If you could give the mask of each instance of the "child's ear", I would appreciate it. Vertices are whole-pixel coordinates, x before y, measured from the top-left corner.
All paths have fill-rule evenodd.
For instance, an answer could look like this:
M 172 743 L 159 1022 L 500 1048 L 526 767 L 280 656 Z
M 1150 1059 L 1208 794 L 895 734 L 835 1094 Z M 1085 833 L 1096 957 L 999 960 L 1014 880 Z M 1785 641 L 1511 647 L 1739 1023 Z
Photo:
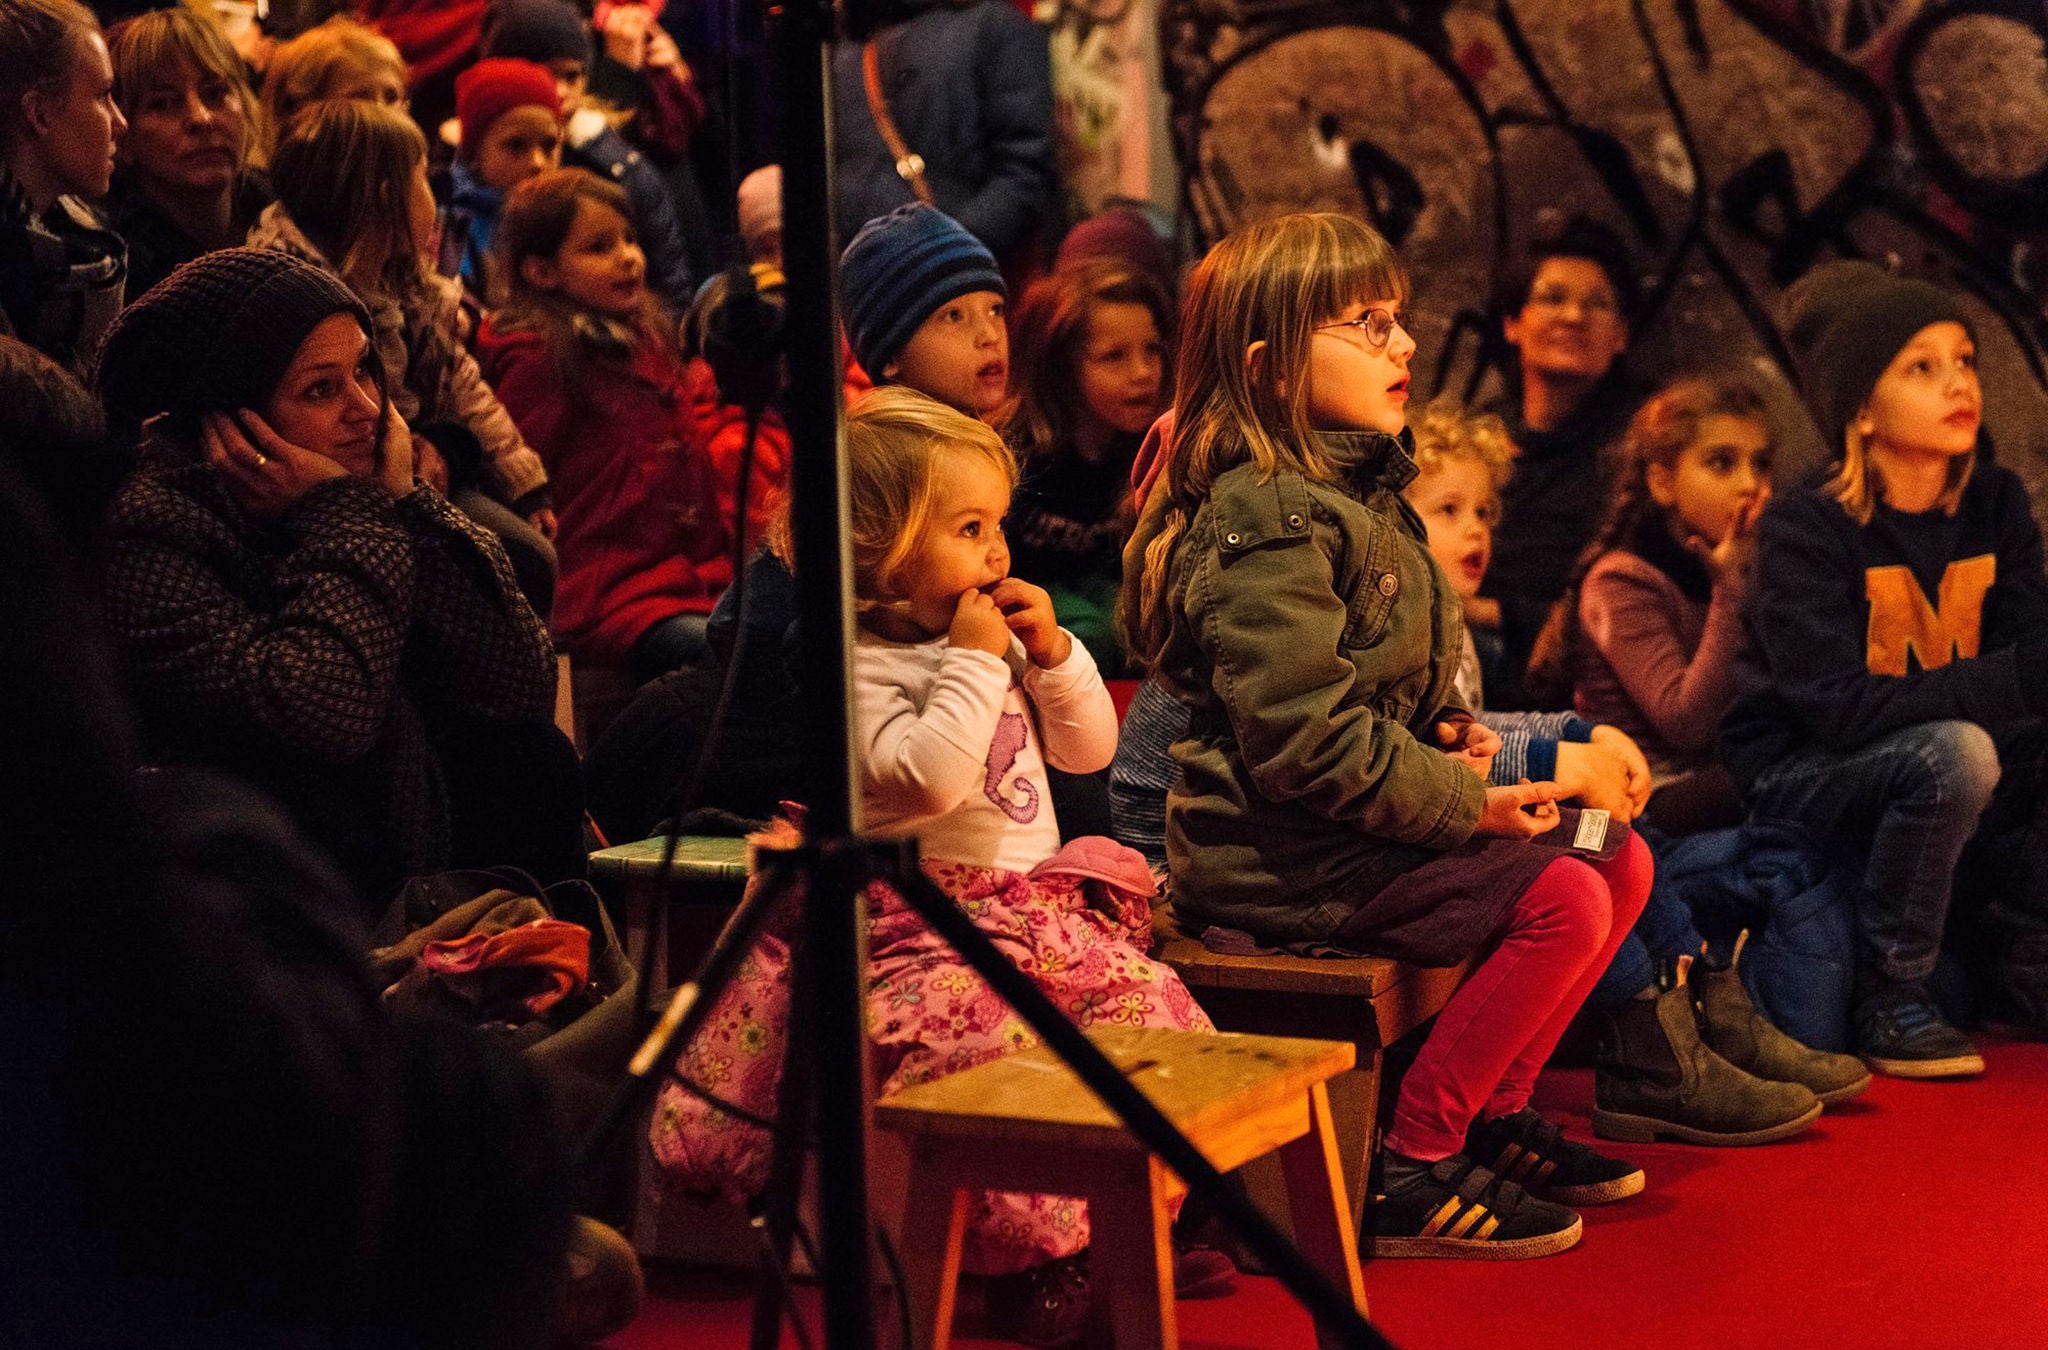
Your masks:
M 559 286 L 559 270 L 552 259 L 536 254 L 529 254 L 520 260 L 519 269 L 521 280 L 529 288 L 540 291 L 553 291 Z
M 1258 339 L 1248 345 L 1245 352 L 1245 371 L 1248 381 L 1255 386 L 1263 380 L 1268 362 L 1268 344 L 1266 339 Z M 1276 387 L 1276 393 L 1285 398 L 1286 388 L 1282 385 Z
M 1668 509 L 1675 505 L 1676 497 L 1674 468 L 1660 463 L 1652 462 L 1645 465 L 1645 482 L 1653 501 L 1659 506 Z

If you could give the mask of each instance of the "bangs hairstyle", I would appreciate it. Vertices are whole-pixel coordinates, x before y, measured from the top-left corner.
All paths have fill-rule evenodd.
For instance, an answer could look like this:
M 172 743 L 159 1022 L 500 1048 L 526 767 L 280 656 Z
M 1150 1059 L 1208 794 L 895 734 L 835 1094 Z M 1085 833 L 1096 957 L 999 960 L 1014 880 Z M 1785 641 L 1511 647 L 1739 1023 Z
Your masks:
M 77 66 L 81 50 L 88 38 L 100 32 L 100 23 L 92 11 L 75 0 L 8 0 L 0 6 L 0 145 L 12 146 L 24 130 L 20 105 L 22 95 L 33 89 L 54 93 L 64 88 Z
M 383 74 L 394 75 L 402 88 L 407 82 L 407 69 L 396 45 L 368 25 L 337 15 L 283 44 L 272 55 L 263 86 L 261 118 L 271 137 L 282 137 L 284 127 L 306 106 L 333 97 L 335 89 L 343 83 Z
M 278 198 L 293 221 L 343 276 L 351 276 L 363 256 L 385 257 L 385 281 L 395 288 L 415 279 L 423 265 L 411 237 L 411 192 L 415 172 L 427 162 L 425 137 L 407 114 L 394 107 L 360 100 L 327 100 L 306 106 L 284 129 L 273 152 L 270 172 Z
M 1161 406 L 1172 382 L 1171 344 L 1173 319 L 1169 300 L 1157 283 L 1132 267 L 1115 259 L 1097 258 L 1069 265 L 1034 283 L 1010 318 L 1010 352 L 1018 398 L 1004 423 L 1005 436 L 1023 461 L 1046 457 L 1073 445 L 1086 410 L 1081 390 L 1080 367 L 1085 358 L 1089 324 L 1099 308 L 1112 304 L 1140 305 L 1150 313 L 1164 349 Z
M 584 396 L 585 382 L 574 378 L 579 357 L 575 329 L 579 310 L 562 295 L 529 284 L 522 265 L 530 257 L 556 262 L 566 242 L 582 202 L 615 211 L 637 241 L 637 226 L 628 196 L 620 185 L 579 168 L 547 171 L 523 182 L 507 196 L 497 229 L 493 268 L 509 284 L 508 302 L 499 310 L 499 321 L 509 328 L 526 327 L 543 334 L 573 401 Z M 646 290 L 633 323 L 638 340 L 654 342 L 675 353 L 675 335 L 659 299 Z
M 114 97 L 124 116 L 132 123 L 153 91 L 191 74 L 203 84 L 208 78 L 219 81 L 238 98 L 243 112 L 243 137 L 236 149 L 238 171 L 260 160 L 264 143 L 262 111 L 245 75 L 243 64 L 215 23 L 182 6 L 141 13 L 114 25 L 106 34 L 114 77 Z
M 1354 304 L 1387 300 L 1401 305 L 1408 295 L 1407 277 L 1391 245 L 1365 222 L 1337 213 L 1302 213 L 1247 225 L 1219 242 L 1193 270 L 1183 302 L 1175 389 L 1176 431 L 1159 487 L 1171 500 L 1164 523 L 1146 547 L 1135 595 L 1128 586 L 1119 613 L 1136 653 L 1149 666 L 1165 637 L 1165 616 L 1160 601 L 1167 565 L 1183 531 L 1219 475 L 1245 462 L 1255 464 L 1264 478 L 1289 469 L 1317 482 L 1334 481 L 1339 472 L 1322 452 L 1310 421 L 1306 375 L 1314 330 Z M 1246 355 L 1252 343 L 1265 343 L 1255 361 Z
M 1454 397 L 1443 396 L 1429 402 L 1409 423 L 1413 437 L 1415 461 L 1422 473 L 1431 473 L 1450 460 L 1477 460 L 1486 467 L 1493 492 L 1498 493 L 1509 479 L 1518 450 L 1501 418 L 1492 414 L 1467 412 Z
M 1600 559 L 1613 550 L 1633 548 L 1638 532 L 1659 508 L 1649 490 L 1647 475 L 1651 465 L 1673 470 L 1686 450 L 1698 442 L 1704 422 L 1715 415 L 1738 418 L 1764 425 L 1775 445 L 1778 436 L 1765 399 L 1757 387 L 1742 375 L 1725 372 L 1680 377 L 1660 390 L 1636 411 L 1621 442 L 1622 462 L 1609 495 L 1601 524 L 1576 560 L 1564 595 L 1555 603 L 1534 643 L 1525 679 L 1525 689 L 1546 705 L 1570 704 L 1584 644 L 1578 613 L 1583 580 Z
M 846 417 L 846 449 L 850 482 L 851 547 L 856 608 L 863 611 L 894 598 L 897 583 L 937 506 L 936 466 L 943 454 L 962 453 L 982 456 L 1002 473 L 1011 491 L 1017 483 L 1017 463 L 1001 437 L 990 426 L 904 386 L 884 386 L 866 394 Z M 787 504 L 771 532 L 770 545 L 779 558 L 793 566 Z

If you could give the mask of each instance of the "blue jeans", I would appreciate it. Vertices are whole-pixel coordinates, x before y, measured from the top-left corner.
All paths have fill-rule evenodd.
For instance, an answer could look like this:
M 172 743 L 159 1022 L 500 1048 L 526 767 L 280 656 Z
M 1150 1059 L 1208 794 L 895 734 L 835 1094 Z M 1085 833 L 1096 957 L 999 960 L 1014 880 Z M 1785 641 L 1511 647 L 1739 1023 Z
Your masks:
M 1956 869 L 2001 779 L 1999 747 L 1982 727 L 1966 721 L 1938 721 L 1898 730 L 1847 751 L 1812 747 L 1793 754 L 1757 776 L 1748 793 L 1752 820 L 1804 827 L 1818 843 L 1858 860 L 1848 874 L 1854 889 L 1859 967 L 1893 981 L 1922 981 L 1934 971 L 1948 919 Z
M 709 664 L 710 650 L 707 638 L 709 614 L 685 612 L 673 615 L 648 627 L 634 643 L 629 653 L 629 663 L 636 677 L 645 682 L 686 667 L 699 667 Z

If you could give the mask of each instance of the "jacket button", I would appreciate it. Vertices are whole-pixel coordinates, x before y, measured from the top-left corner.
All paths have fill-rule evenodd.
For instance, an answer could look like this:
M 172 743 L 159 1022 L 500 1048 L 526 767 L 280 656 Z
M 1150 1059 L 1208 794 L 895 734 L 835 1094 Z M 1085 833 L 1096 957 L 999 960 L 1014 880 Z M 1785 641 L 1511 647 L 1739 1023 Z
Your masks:
M 1298 514 L 1290 514 L 1287 518 L 1287 523 L 1290 529 L 1300 530 L 1304 523 L 1302 515 Z
M 1382 575 L 1377 586 L 1379 593 L 1384 597 L 1391 598 L 1396 594 L 1399 584 L 1397 576 L 1391 572 Z
M 1224 540 L 1227 545 L 1234 547 L 1242 544 L 1242 536 L 1236 532 L 1230 532 L 1225 535 Z

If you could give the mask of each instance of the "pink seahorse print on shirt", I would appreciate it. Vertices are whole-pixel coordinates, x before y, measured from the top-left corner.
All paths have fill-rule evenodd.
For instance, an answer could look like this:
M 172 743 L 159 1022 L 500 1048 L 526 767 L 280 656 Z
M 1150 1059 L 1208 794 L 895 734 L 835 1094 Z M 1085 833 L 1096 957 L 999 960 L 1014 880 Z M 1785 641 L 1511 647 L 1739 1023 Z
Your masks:
M 1028 739 L 1028 719 L 1020 714 L 1005 711 L 1000 717 L 989 752 L 984 787 L 985 795 L 1017 824 L 1028 824 L 1036 820 L 1039 808 L 1038 789 L 1025 775 L 1018 775 L 1007 786 L 1023 792 L 1022 802 L 1012 800 L 1004 794 L 1004 777 L 1010 772 Z

